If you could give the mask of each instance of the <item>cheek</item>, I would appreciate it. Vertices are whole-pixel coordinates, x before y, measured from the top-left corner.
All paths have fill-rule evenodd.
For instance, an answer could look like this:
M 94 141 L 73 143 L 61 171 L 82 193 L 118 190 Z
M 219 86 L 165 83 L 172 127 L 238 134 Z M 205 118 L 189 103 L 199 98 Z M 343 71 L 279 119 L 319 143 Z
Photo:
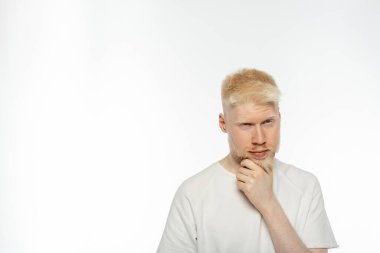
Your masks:
M 243 132 L 238 130 L 234 130 L 230 132 L 230 139 L 236 146 L 240 147 L 245 146 L 250 143 L 250 136 L 247 132 Z
M 277 128 L 277 130 L 272 132 L 272 133 L 269 134 L 269 139 L 267 140 L 269 144 L 270 142 L 271 146 L 275 146 L 278 145 L 280 137 L 280 132 L 278 130 Z

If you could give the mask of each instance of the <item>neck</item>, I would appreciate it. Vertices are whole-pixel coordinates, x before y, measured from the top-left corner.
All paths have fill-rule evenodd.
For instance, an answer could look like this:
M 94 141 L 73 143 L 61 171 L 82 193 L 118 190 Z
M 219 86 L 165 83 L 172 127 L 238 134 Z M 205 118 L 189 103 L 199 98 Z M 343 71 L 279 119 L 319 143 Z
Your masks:
M 232 158 L 231 154 L 229 154 L 221 160 L 219 162 L 226 170 L 234 174 L 236 174 L 237 171 L 240 166 L 240 164 L 239 164 Z

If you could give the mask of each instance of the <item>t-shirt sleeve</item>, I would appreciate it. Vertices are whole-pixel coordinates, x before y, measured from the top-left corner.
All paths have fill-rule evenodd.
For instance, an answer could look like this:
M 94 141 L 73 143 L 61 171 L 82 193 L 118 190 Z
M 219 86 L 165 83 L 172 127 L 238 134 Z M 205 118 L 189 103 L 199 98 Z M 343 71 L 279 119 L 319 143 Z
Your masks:
M 182 187 L 180 187 L 177 192 L 172 203 L 167 220 L 163 235 L 157 251 L 157 253 L 197 253 L 196 240 L 196 229 L 192 207 L 190 201 L 186 196 Z
M 306 221 L 305 225 L 301 238 L 305 244 L 309 248 L 333 248 L 338 247 L 324 206 L 324 202 L 322 192 L 318 181 L 317 179 L 314 186 L 313 195 L 309 207 Z

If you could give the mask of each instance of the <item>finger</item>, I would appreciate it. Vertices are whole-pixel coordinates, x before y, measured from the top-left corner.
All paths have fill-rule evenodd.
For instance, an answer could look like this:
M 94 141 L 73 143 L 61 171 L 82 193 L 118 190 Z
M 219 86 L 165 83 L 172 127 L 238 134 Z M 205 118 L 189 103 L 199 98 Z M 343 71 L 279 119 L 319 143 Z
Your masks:
M 269 170 L 265 168 L 260 166 L 265 173 L 269 175 L 272 173 L 269 171 L 267 171 Z
M 237 180 L 242 182 L 245 183 L 247 182 L 249 178 L 248 176 L 241 173 L 237 173 L 236 176 Z
M 239 173 L 249 176 L 252 171 L 252 170 L 249 169 L 244 167 L 239 167 L 238 169 L 238 173 Z
M 257 171 L 245 168 L 246 167 L 239 167 L 238 172 L 239 173 L 240 173 L 249 177 L 256 177 L 257 173 L 256 175 Z
M 259 172 L 268 172 L 258 164 L 253 161 L 249 159 L 246 159 L 241 162 L 241 165 L 251 170 Z
M 237 181 L 237 186 L 239 190 L 244 191 L 245 183 L 241 182 L 242 181 Z
M 256 163 L 249 159 L 245 159 L 241 162 L 241 166 L 245 167 L 251 170 L 256 170 L 260 168 Z

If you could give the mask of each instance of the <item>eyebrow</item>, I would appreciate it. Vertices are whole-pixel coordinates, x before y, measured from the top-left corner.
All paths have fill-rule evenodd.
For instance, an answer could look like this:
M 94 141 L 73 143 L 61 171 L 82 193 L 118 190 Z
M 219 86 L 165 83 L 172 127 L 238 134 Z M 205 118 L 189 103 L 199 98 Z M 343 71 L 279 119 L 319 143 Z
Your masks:
M 279 117 L 277 115 L 273 115 L 273 116 L 268 117 L 264 119 L 264 120 L 260 122 L 260 124 L 264 122 L 269 120 L 273 120 Z
M 279 118 L 279 115 L 272 115 L 270 116 L 269 116 L 265 118 L 261 121 L 257 123 L 250 123 L 253 124 L 260 124 L 268 120 L 270 120 L 274 119 Z M 252 121 L 249 119 L 242 119 L 244 120 L 240 120 L 236 123 L 241 124 L 249 123 Z
M 268 117 L 263 121 L 270 119 L 274 119 L 279 117 L 279 115 L 273 115 Z

